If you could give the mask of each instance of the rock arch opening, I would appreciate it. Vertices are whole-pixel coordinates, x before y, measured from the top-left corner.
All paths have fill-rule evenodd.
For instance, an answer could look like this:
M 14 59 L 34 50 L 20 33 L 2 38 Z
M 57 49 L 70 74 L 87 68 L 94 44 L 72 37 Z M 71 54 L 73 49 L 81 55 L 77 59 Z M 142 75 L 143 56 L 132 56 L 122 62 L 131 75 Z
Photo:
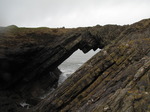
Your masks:
M 88 60 L 98 52 L 101 50 L 99 49 L 98 49 L 95 51 L 91 50 L 87 53 L 83 53 L 82 51 L 78 49 L 77 51 L 76 51 L 68 58 L 61 64 L 57 67 L 61 70 L 62 73 L 59 78 L 58 85 L 60 85 L 73 73 L 80 67 Z

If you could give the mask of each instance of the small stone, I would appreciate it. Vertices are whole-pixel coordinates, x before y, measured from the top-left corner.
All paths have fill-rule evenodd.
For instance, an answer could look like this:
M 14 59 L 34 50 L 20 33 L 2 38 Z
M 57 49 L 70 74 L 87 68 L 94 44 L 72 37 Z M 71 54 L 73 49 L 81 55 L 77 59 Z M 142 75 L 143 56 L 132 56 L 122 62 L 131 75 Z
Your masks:
M 105 111 L 110 110 L 110 108 L 107 104 L 104 108 L 104 112 L 107 112 Z

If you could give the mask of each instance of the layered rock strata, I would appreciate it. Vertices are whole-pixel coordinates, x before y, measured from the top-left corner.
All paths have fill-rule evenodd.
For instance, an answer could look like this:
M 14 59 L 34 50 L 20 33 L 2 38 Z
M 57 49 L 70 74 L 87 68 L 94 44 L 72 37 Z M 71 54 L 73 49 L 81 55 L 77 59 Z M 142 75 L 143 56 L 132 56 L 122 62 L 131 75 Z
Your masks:
M 32 107 L 26 111 L 35 112 L 58 112 L 60 111 L 65 112 L 69 111 L 78 112 L 97 112 L 95 111 L 104 112 L 102 111 L 108 112 L 110 111 L 115 112 L 150 111 L 150 96 L 149 98 L 150 90 L 150 61 L 150 20 L 146 19 L 131 25 L 122 26 L 112 25 L 89 27 L 85 28 L 67 29 L 62 28 L 58 29 L 40 28 L 19 28 L 15 26 L 3 27 L 0 28 L 0 73 L 1 87 L 0 85 L 2 95 L 0 97 L 5 102 L 0 104 L 6 106 L 0 110 L 9 111 L 23 111 L 25 108 L 18 107 L 20 100 L 31 102 Z M 97 47 L 103 49 L 93 57 L 68 78 L 64 83 L 44 99 L 41 101 L 38 97 L 42 95 L 52 87 L 56 85 L 59 77 L 60 71 L 56 68 L 73 53 L 78 49 L 80 49 L 85 53 L 92 49 L 96 51 Z M 10 103 L 11 107 L 6 110 L 6 108 Z

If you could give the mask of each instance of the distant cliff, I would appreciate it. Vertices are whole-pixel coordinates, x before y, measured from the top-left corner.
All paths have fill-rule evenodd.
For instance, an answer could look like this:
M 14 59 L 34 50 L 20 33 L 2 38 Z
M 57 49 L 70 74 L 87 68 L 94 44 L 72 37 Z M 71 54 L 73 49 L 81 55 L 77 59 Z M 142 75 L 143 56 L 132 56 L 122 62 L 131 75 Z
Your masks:
M 143 112 L 150 111 L 150 34 L 150 19 L 146 19 L 131 25 L 120 26 L 114 25 L 110 25 L 80 28 L 68 29 L 62 28 L 58 29 L 42 28 L 18 28 L 17 26 L 1 27 L 0 30 L 0 83 L 1 81 L 0 90 L 0 98 L 2 102 L 0 104 L 1 111 L 21 112 L 27 109 L 17 105 L 21 102 L 24 101 L 30 104 L 31 108 L 26 112 L 60 112 L 58 111 L 67 112 L 110 112 Z M 49 91 L 51 87 L 57 86 L 57 82 L 59 77 L 60 71 L 56 68 L 73 53 L 78 49 L 80 49 L 85 53 L 92 49 L 96 50 L 97 48 L 101 48 L 102 50 L 94 56 L 74 73 L 59 87 L 43 100 L 39 99 L 39 97 Z

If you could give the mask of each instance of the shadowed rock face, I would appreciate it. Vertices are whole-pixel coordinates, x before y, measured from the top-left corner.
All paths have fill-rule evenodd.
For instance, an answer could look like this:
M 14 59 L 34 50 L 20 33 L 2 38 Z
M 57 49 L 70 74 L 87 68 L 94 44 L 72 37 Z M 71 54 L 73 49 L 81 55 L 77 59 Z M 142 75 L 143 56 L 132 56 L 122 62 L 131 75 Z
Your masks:
M 0 88 L 6 88 L 11 86 L 19 80 L 26 82 L 30 81 L 36 77 L 40 77 L 44 75 L 49 74 L 49 72 L 55 70 L 57 67 L 59 65 L 66 59 L 74 52 L 78 49 L 80 49 L 85 53 L 92 49 L 96 50 L 98 48 L 102 48 L 106 45 L 118 35 L 119 35 L 124 28 L 125 27 L 117 26 L 104 26 L 104 28 L 100 26 L 95 27 L 91 28 L 66 29 L 60 29 L 38 28 L 33 29 L 25 28 L 19 28 L 15 26 L 10 26 L 5 28 L 1 28 L 0 39 L 0 53 L 1 57 L 0 57 L 2 74 L 1 77 L 2 87 Z M 105 33 L 98 35 L 100 31 Z M 109 32 L 111 36 L 111 38 L 108 38 Z
M 150 30 L 150 20 L 148 19 L 139 22 L 132 25 L 124 26 L 111 25 L 72 29 L 60 29 L 38 28 L 33 29 L 23 28 L 19 28 L 15 26 L 11 26 L 6 28 L 1 28 L 0 33 L 0 68 L 1 92 L 3 93 L 1 98 L 2 100 L 4 95 L 9 101 L 5 104 L 12 102 L 11 109 L 18 111 L 24 111 L 13 103 L 15 98 L 14 99 L 6 97 L 6 93 L 14 95 L 22 95 L 22 99 L 28 100 L 27 98 L 31 101 L 34 97 L 34 101 L 40 95 L 44 93 L 57 82 L 59 75 L 57 67 L 74 52 L 78 49 L 80 49 L 85 53 L 92 49 L 96 50 L 98 48 L 103 49 L 81 67 L 59 87 L 38 104 L 39 100 L 34 103 L 32 108 L 27 111 L 38 112 L 56 112 L 60 111 L 64 112 L 66 111 L 93 112 L 97 111 L 102 112 L 108 112 L 110 111 L 115 112 L 150 111 L 150 87 L 150 70 Z M 39 92 L 43 91 L 43 93 Z

